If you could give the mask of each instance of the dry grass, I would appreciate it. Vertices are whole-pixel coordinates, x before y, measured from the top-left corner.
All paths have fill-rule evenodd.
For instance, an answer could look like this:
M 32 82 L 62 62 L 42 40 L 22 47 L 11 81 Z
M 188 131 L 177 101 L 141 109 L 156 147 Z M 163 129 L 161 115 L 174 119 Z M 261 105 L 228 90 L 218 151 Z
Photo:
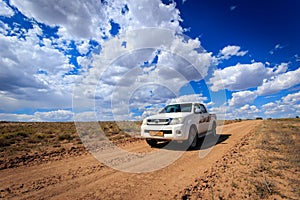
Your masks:
M 75 124 L 71 122 L 61 123 L 51 122 L 30 122 L 26 123 L 12 122 L 0 122 L 0 169 L 3 168 L 12 167 L 21 160 L 22 161 L 31 160 L 34 158 L 39 159 L 39 155 L 44 155 L 50 157 L 54 154 L 64 154 L 66 157 L 70 149 L 75 153 L 81 154 L 84 149 L 83 145 L 79 136 L 78 136 Z M 140 122 L 99 122 L 99 129 L 101 129 L 110 140 L 117 142 L 122 142 L 122 139 L 130 139 L 132 134 L 127 134 L 134 132 L 136 136 L 140 131 L 136 128 L 140 126 Z M 99 130 L 93 130 L 93 134 L 99 134 Z M 6 163 L 13 163 L 10 165 L 6 165 Z
M 236 119 L 232 120 L 217 120 L 217 124 L 218 126 L 223 125 L 231 124 L 234 123 L 241 122 L 244 120 L 240 119 Z
M 254 181 L 255 188 L 261 199 L 262 198 L 280 198 L 299 199 L 300 195 L 300 191 L 299 187 L 300 183 L 299 177 L 300 163 L 300 120 L 296 119 L 284 119 L 280 120 L 272 120 L 265 122 L 259 133 L 260 135 L 260 140 L 257 144 L 257 148 L 260 150 L 259 159 L 260 163 L 257 167 L 253 169 L 253 172 L 261 177 Z
M 274 199 L 300 199 L 300 145 L 300 119 L 283 119 L 281 120 L 264 120 L 262 125 L 245 138 L 225 155 L 222 160 L 218 161 L 216 165 L 206 172 L 205 176 L 196 179 L 197 184 L 191 186 L 185 189 L 182 193 L 182 199 Z

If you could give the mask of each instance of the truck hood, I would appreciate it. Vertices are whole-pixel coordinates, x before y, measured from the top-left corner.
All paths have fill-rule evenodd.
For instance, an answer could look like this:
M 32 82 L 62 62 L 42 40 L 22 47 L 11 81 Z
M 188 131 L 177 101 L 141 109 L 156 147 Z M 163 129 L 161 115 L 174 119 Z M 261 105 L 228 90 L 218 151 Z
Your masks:
M 176 113 L 162 113 L 150 116 L 145 119 L 159 119 L 174 118 L 185 117 L 190 115 L 193 113 L 187 113 L 180 112 Z

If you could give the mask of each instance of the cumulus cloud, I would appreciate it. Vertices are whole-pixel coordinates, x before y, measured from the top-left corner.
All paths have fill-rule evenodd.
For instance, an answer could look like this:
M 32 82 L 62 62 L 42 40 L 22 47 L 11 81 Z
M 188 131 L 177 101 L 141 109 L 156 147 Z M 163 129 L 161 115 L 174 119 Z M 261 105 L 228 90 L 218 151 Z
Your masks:
M 231 114 L 233 118 L 251 119 L 256 118 L 254 117 L 259 116 L 261 115 L 261 111 L 254 105 L 252 105 L 246 104 L 241 107 L 233 109 L 235 110 L 230 112 L 232 112 L 232 114 Z
M 121 24 L 121 27 L 125 27 L 129 30 L 134 29 L 146 27 L 159 27 L 164 28 L 175 31 L 182 34 L 182 29 L 179 23 L 182 21 L 179 10 L 175 8 L 176 4 L 175 2 L 171 2 L 171 3 L 167 5 L 163 3 L 159 0 L 145 1 L 140 1 L 130 0 L 125 3 L 125 1 L 121 3 L 122 6 L 127 5 L 129 10 L 125 16 L 126 20 L 123 19 L 118 13 L 114 12 L 110 12 L 117 23 Z M 135 19 L 131 21 L 129 19 Z
M 124 1 L 116 0 L 104 2 L 93 0 L 88 1 L 76 0 L 71 2 L 63 1 L 56 1 L 54 5 L 53 1 L 41 0 L 34 3 L 28 0 L 20 1 L 12 0 L 11 4 L 15 6 L 23 13 L 30 18 L 33 18 L 47 25 L 59 27 L 59 33 L 62 37 L 72 39 L 76 38 L 78 39 L 86 38 L 84 39 L 107 37 L 111 37 L 110 32 L 112 28 L 111 22 L 117 23 L 120 27 L 120 32 L 133 29 L 147 27 L 161 27 L 181 32 L 183 31 L 179 24 L 181 20 L 178 9 L 175 9 L 175 2 L 165 5 L 160 0 L 144 1 L 136 1 L 132 0 Z
M 3 16 L 10 17 L 14 15 L 14 11 L 8 6 L 7 5 L 3 0 L 0 0 L 0 16 Z
M 282 101 L 286 104 L 292 104 L 290 105 L 300 103 L 300 91 L 296 93 L 289 94 L 286 96 L 282 97 Z
M 260 62 L 255 62 L 257 63 L 247 64 L 238 64 L 234 66 L 230 66 L 223 69 L 219 69 L 214 72 L 213 77 L 209 79 L 209 84 L 211 84 L 211 90 L 214 91 L 218 91 L 224 89 L 224 88 L 230 90 L 243 90 L 258 86 L 262 84 L 264 79 L 270 76 L 272 72 L 272 68 L 266 68 L 264 64 Z
M 50 26 L 58 26 L 65 37 L 80 38 L 90 38 L 94 36 L 101 36 L 95 27 L 103 28 L 107 34 L 109 30 L 108 24 L 102 22 L 108 22 L 104 13 L 105 6 L 101 5 L 100 1 L 93 0 L 87 1 L 75 0 L 70 2 L 68 1 L 55 1 L 55 3 L 52 1 L 42 0 L 35 2 L 30 1 L 26 0 L 22 1 L 12 0 L 11 4 L 15 6 L 25 15 L 30 18 L 33 18 L 42 23 L 46 24 Z
M 8 121 L 33 122 L 48 121 L 52 122 L 61 121 L 72 121 L 73 119 L 73 112 L 66 110 L 53 110 L 55 111 L 41 112 L 36 112 L 32 114 L 20 114 L 4 113 L 0 113 L 0 121 Z
M 295 117 L 295 116 L 300 114 L 300 92 L 295 92 L 297 93 L 292 93 L 282 97 L 281 99 L 274 102 L 270 102 L 263 105 L 262 104 L 262 109 L 266 116 L 270 117 L 274 116 L 287 117 Z
M 259 62 L 255 62 L 250 64 L 242 64 L 238 63 L 237 65 L 227 67 L 223 69 L 219 69 L 213 72 L 213 77 L 209 79 L 209 84 L 212 86 L 210 87 L 212 91 L 218 91 L 223 89 L 227 89 L 232 91 L 239 90 L 243 90 L 251 88 L 255 88 L 262 85 L 264 80 L 266 80 L 272 77 L 285 72 L 288 68 L 288 63 L 282 63 L 274 68 L 266 67 L 264 63 Z
M 207 97 L 202 96 L 202 94 L 192 94 L 190 95 L 185 95 L 172 99 L 169 100 L 168 103 L 176 103 L 191 102 L 197 102 L 202 103 L 207 100 Z
M 0 89 L 4 95 L 0 108 L 3 111 L 8 111 L 8 109 L 17 109 L 26 106 L 42 106 L 40 108 L 51 107 L 51 104 L 56 106 L 57 109 L 60 106 L 71 106 L 70 100 L 72 88 L 68 83 L 72 78 L 67 76 L 63 77 L 64 74 L 70 71 L 73 67 L 69 64 L 68 57 L 58 50 L 50 46 L 40 46 L 39 43 L 38 35 L 40 31 L 39 27 L 34 26 L 34 28 L 28 31 L 27 34 L 26 40 L 20 40 L 18 36 L 6 36 L 0 35 L 0 43 L 1 47 L 0 54 L 0 63 L 1 67 L 0 76 Z
M 212 64 L 214 58 L 211 54 L 203 50 L 198 39 L 186 39 L 181 35 L 170 30 L 154 28 L 147 28 L 134 31 L 130 31 L 123 35 L 103 43 L 101 54 L 93 56 L 92 68 L 86 73 L 84 78 L 76 88 L 79 93 L 84 90 L 88 92 L 88 96 L 74 95 L 80 97 L 74 101 L 80 104 L 85 101 L 84 98 L 97 98 L 97 103 L 100 107 L 101 104 L 109 105 L 113 104 L 113 116 L 121 120 L 129 116 L 131 107 L 142 112 L 150 104 L 156 104 L 165 103 L 168 99 L 173 98 L 178 95 L 180 88 L 192 80 L 201 80 L 206 76 L 209 68 Z M 125 40 L 126 42 L 126 48 L 120 48 Z M 93 106 L 90 101 L 86 101 L 91 109 Z M 100 86 L 95 89 L 96 83 Z M 144 89 L 141 92 L 140 88 Z M 101 113 L 100 116 L 105 116 Z
M 274 75 L 281 74 L 281 73 L 285 73 L 288 69 L 289 63 L 282 63 L 279 65 L 274 67 Z
M 96 100 L 102 104 L 105 115 L 112 117 L 108 101 L 109 102 L 113 94 L 120 100 L 115 108 L 123 108 L 121 103 L 136 101 L 128 106 L 139 110 L 146 107 L 147 95 L 134 92 L 144 83 L 149 84 L 158 83 L 160 89 L 153 90 L 157 95 L 152 95 L 151 103 L 159 103 L 174 97 L 174 93 L 178 92 L 179 88 L 190 80 L 199 80 L 205 76 L 213 60 L 212 54 L 202 48 L 199 39 L 187 39 L 175 34 L 181 34 L 183 30 L 179 23 L 182 19 L 174 1 L 166 5 L 159 0 L 147 1 L 116 1 L 102 2 L 94 0 L 90 1 L 83 1 L 77 0 L 70 2 L 58 1 L 54 3 L 50 1 L 42 0 L 38 2 L 11 0 L 10 4 L 16 8 L 16 12 L 20 12 L 25 15 L 24 21 L 33 25 L 23 28 L 16 24 L 1 23 L 0 30 L 1 57 L 0 62 L 2 69 L 0 73 L 1 81 L 0 87 L 1 111 L 8 112 L 26 108 L 39 108 L 50 109 L 71 108 L 72 96 L 83 101 L 76 101 L 78 106 L 75 110 L 79 112 L 83 111 Z M 163 35 L 167 32 L 145 30 L 139 33 L 130 30 L 153 27 L 168 29 L 170 33 Z M 38 113 L 34 116 L 39 119 L 50 120 L 48 116 L 57 118 L 56 113 Z M 128 34 L 124 37 L 114 37 L 111 33 L 113 22 L 120 27 L 118 35 Z M 11 8 L 2 1 L 1 12 L 8 16 L 13 14 Z M 99 44 L 96 51 L 92 51 L 92 40 Z M 71 94 L 74 85 L 80 92 Z M 136 48 L 150 48 L 150 50 L 135 51 Z M 46 34 L 42 27 L 46 27 L 51 32 Z M 71 52 L 76 52 L 80 55 L 74 58 Z M 166 51 L 176 52 L 176 57 L 172 55 Z M 128 57 L 119 59 L 126 52 Z M 121 114 L 126 115 L 126 109 L 118 109 L 125 111 Z M 75 64 L 74 59 L 79 65 L 79 69 Z M 118 62 L 110 63 L 117 58 Z M 140 105 L 136 108 L 132 105 Z M 80 84 L 76 84 L 78 79 Z M 105 76 L 101 76 L 103 72 Z
M 257 91 L 259 95 L 267 95 L 276 93 L 282 90 L 290 88 L 300 83 L 300 78 L 299 80 L 300 74 L 300 68 L 298 69 L 293 71 L 289 71 L 283 74 L 281 74 L 272 78 L 272 79 L 264 81 L 262 85 L 258 87 Z
M 244 56 L 249 52 L 247 51 L 241 51 L 241 47 L 237 46 L 232 46 L 231 45 L 224 47 L 221 51 L 220 49 L 219 55 L 219 59 L 228 59 L 234 56 Z
M 42 121 L 71 121 L 73 118 L 73 113 L 72 111 L 64 110 L 55 110 L 57 111 L 41 112 L 35 112 L 34 115 L 36 117 Z
M 91 120 L 96 116 L 97 120 L 111 120 L 116 114 L 119 120 L 137 118 L 136 113 L 147 113 L 146 109 L 154 105 L 160 106 L 172 99 L 178 97 L 180 88 L 193 80 L 198 81 L 206 78 L 210 68 L 214 63 L 236 56 L 244 56 L 249 52 L 241 50 L 241 47 L 230 45 L 223 48 L 216 57 L 202 47 L 199 39 L 186 38 L 182 33 L 184 29 L 180 26 L 181 18 L 175 2 L 171 2 L 167 5 L 158 0 L 147 1 L 123 0 L 101 1 L 93 0 L 89 1 L 75 0 L 71 2 L 41 0 L 37 2 L 11 0 L 8 5 L 4 1 L 0 0 L 0 15 L 10 17 L 19 12 L 27 16 L 22 20 L 29 26 L 23 27 L 18 23 L 0 22 L 0 98 L 1 102 L 0 107 L 1 112 L 12 112 L 26 108 L 34 109 L 41 108 L 54 111 L 44 112 L 37 112 L 31 115 L 0 114 L 8 119 L 41 120 L 70 120 L 72 114 L 69 110 L 72 106 L 72 97 L 77 118 Z M 250 64 L 239 64 L 215 71 L 212 77 L 209 81 L 212 91 L 219 91 L 225 88 L 232 91 L 245 90 L 233 93 L 232 98 L 229 102 L 230 106 L 242 106 L 250 104 L 258 94 L 262 95 L 288 88 L 299 83 L 295 78 L 289 76 L 299 77 L 298 72 L 286 72 L 289 64 L 283 63 L 273 68 L 267 67 L 261 63 L 254 62 Z M 182 96 L 180 100 L 189 99 L 197 101 L 207 100 L 200 95 Z M 259 87 L 257 92 L 247 90 L 254 87 Z M 250 106 L 248 110 L 256 110 Z M 280 45 L 274 49 L 281 49 Z
M 244 105 L 250 103 L 252 103 L 257 97 L 257 93 L 254 91 L 239 91 L 241 92 L 236 92 L 232 94 L 232 99 L 228 100 L 229 106 L 239 106 Z

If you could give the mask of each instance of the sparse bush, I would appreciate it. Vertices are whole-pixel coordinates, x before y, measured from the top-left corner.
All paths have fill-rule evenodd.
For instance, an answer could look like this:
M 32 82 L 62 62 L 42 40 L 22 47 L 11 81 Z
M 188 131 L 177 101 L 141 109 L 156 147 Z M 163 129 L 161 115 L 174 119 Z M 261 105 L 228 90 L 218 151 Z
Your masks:
M 26 132 L 18 132 L 17 131 L 16 136 L 19 136 L 24 137 L 24 138 L 29 136 L 30 135 Z
M 3 135 L 2 133 L 2 138 L 6 139 L 10 139 L 14 138 L 14 135 L 10 133 L 4 133 Z
M 71 140 L 73 137 L 68 133 L 63 133 L 59 135 L 58 138 L 60 141 L 65 140 Z
M 46 138 L 48 136 L 46 134 L 42 133 L 36 133 L 33 135 L 33 139 L 41 140 Z
M 1 137 L 0 140 L 0 147 L 10 146 L 11 143 L 10 140 L 4 139 L 6 138 Z

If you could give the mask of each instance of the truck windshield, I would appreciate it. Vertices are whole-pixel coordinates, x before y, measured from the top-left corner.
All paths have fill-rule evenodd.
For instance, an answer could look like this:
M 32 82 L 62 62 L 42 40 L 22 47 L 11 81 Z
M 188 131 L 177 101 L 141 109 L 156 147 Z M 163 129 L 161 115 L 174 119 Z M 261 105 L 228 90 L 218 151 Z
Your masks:
M 192 104 L 190 103 L 188 104 L 175 104 L 166 106 L 164 109 L 162 109 L 160 113 L 169 113 L 184 112 L 191 112 L 192 108 Z

